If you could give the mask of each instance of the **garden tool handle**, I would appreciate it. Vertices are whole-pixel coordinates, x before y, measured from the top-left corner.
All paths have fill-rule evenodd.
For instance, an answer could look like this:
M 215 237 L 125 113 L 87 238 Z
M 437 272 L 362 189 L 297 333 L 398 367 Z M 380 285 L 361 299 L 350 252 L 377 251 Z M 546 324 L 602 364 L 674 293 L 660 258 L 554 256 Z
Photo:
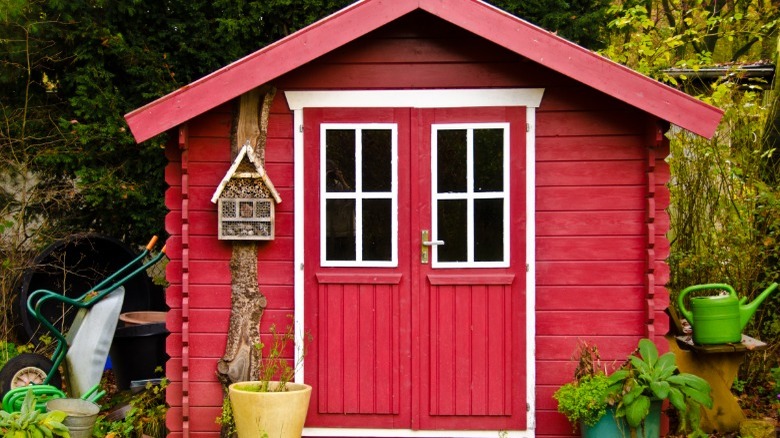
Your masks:
M 80 397 L 83 400 L 91 402 L 97 404 L 97 401 L 108 393 L 104 390 L 99 390 L 100 384 L 98 383 L 92 387 L 87 391 Z
M 158 236 L 154 235 L 146 246 L 146 250 L 149 251 L 151 251 L 154 247 L 156 244 L 158 240 Z
M 688 293 L 701 290 L 714 289 L 726 290 L 730 295 L 736 297 L 736 292 L 730 285 L 722 283 L 712 283 L 708 284 L 694 285 L 686 288 L 679 293 L 677 301 L 680 311 L 692 326 L 694 323 L 692 313 L 685 306 L 684 298 Z

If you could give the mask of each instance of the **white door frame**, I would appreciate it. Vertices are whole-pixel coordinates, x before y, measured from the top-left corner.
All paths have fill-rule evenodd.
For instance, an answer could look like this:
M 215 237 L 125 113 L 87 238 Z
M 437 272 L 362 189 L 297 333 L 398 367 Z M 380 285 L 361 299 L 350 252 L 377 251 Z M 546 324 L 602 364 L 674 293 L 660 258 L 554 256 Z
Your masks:
M 294 311 L 296 343 L 302 342 L 304 314 L 304 183 L 304 159 L 303 109 L 310 108 L 456 108 L 502 106 L 522 106 L 527 108 L 526 113 L 526 264 L 526 395 L 528 406 L 526 431 L 506 431 L 508 438 L 529 438 L 535 436 L 535 376 L 535 150 L 535 128 L 536 110 L 539 106 L 544 92 L 544 88 L 514 88 L 510 89 L 444 89 L 422 90 L 353 90 L 331 91 L 286 91 L 285 96 L 294 116 L 294 267 Z M 499 431 L 433 431 L 397 429 L 304 428 L 304 436 L 404 437 L 450 437 L 495 438 Z M 303 367 L 297 370 L 295 378 L 297 382 L 303 382 Z

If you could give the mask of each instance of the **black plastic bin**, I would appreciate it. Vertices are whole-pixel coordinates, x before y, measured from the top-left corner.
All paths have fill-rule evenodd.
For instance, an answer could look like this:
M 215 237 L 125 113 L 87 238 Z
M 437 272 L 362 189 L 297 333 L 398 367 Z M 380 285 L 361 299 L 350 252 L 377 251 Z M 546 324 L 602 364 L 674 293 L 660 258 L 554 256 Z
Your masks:
M 130 381 L 152 379 L 164 376 L 164 367 L 167 357 L 165 350 L 165 343 L 168 333 L 164 323 L 150 323 L 121 327 L 117 327 L 110 350 L 111 363 L 118 387 L 122 390 L 130 389 Z M 163 373 L 154 371 L 159 367 L 163 367 Z

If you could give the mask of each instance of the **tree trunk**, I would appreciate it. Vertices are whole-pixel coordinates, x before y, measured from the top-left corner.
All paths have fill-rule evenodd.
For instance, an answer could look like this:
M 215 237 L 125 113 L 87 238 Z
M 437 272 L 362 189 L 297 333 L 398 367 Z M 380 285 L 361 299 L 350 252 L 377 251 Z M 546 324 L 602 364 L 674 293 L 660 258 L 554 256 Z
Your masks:
M 266 299 L 259 290 L 257 270 L 257 244 L 253 242 L 238 242 L 233 242 L 233 249 L 230 264 L 232 279 L 231 294 L 231 316 L 225 353 L 218 363 L 217 369 L 220 380 L 225 386 L 235 382 L 258 379 L 259 371 L 260 352 L 256 346 L 260 343 L 259 332 L 259 323 L 266 305 Z
M 251 242 L 234 241 L 230 263 L 231 277 L 231 313 L 226 346 L 224 356 L 217 362 L 217 376 L 227 395 L 227 388 L 231 383 L 258 379 L 261 358 L 259 325 L 267 303 L 266 299 L 259 289 L 257 243 Z M 235 157 L 241 147 L 247 140 L 252 145 L 260 162 L 264 165 L 268 120 L 271 106 L 276 90 L 270 87 L 253 90 L 241 96 L 236 126 L 231 144 L 232 153 Z M 220 436 L 227 437 L 231 426 L 223 424 Z

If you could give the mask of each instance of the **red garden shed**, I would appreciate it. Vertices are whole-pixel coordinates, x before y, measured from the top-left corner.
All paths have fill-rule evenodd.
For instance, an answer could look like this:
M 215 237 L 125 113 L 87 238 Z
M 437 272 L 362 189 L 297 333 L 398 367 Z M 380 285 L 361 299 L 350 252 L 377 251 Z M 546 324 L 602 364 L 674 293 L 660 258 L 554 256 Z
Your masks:
M 552 393 L 572 375 L 571 355 L 579 338 L 597 343 L 606 359 L 624 358 L 644 336 L 664 345 L 668 242 L 667 142 L 663 134 L 671 123 L 705 137 L 713 135 L 722 112 L 477 0 L 363 0 L 125 116 L 138 142 L 169 130 L 177 140 L 167 148 L 168 263 L 168 327 L 169 427 L 172 437 L 216 436 L 223 392 L 214 372 L 226 346 L 231 304 L 231 242 L 217 238 L 224 232 L 267 236 L 257 247 L 257 283 L 267 301 L 260 332 L 294 314 L 297 327 L 310 331 L 314 338 L 299 378 L 314 386 L 305 436 L 496 437 L 499 430 L 518 437 L 571 435 L 571 425 L 556 411 Z M 275 198 L 230 201 L 218 208 L 210 198 L 226 191 L 231 176 L 264 176 Z M 248 105 L 260 119 L 260 133 L 241 134 L 236 109 Z M 220 223 L 243 216 L 248 201 L 247 218 L 262 204 L 271 208 L 272 234 L 261 217 L 249 225 Z

